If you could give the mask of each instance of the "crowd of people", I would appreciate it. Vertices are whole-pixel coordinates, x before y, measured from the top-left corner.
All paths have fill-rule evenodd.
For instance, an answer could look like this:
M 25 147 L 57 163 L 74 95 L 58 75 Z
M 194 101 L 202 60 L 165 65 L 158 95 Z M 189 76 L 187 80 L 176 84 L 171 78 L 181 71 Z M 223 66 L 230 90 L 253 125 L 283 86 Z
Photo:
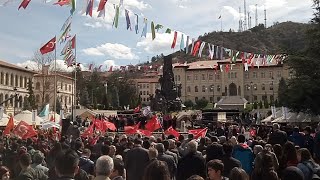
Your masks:
M 249 138 L 245 136 L 240 128 L 231 129 L 225 125 L 218 125 L 212 132 L 208 132 L 206 137 L 195 139 L 193 134 L 181 135 L 177 138 L 171 135 L 150 136 L 148 137 L 137 134 L 129 136 L 121 133 L 108 133 L 101 135 L 93 142 L 91 137 L 73 136 L 69 134 L 62 136 L 57 140 L 40 133 L 36 137 L 28 139 L 21 139 L 14 137 L 6 136 L 0 137 L 0 152 L 1 156 L 0 177 L 4 180 L 12 179 L 23 180 L 73 180 L 87 180 L 91 179 L 98 180 L 219 180 L 229 179 L 234 180 L 310 180 L 319 178 L 320 168 L 318 164 L 320 159 L 320 124 L 314 128 L 308 126 L 303 129 L 297 127 L 289 129 L 281 127 L 277 124 L 273 124 L 271 130 L 264 126 L 257 128 L 255 134 Z

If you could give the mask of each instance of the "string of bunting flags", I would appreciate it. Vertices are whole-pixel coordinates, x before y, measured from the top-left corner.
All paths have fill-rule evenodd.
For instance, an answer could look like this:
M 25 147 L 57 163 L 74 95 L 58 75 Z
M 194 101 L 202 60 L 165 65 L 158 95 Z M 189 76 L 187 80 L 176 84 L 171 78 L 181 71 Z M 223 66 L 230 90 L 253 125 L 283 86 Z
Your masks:
M 228 72 L 239 59 L 243 62 L 245 71 L 249 71 L 249 67 L 257 67 L 269 65 L 275 65 L 283 62 L 283 60 L 288 56 L 284 54 L 268 55 L 270 54 L 258 54 L 251 52 L 246 52 L 227 48 L 200 40 L 201 39 L 192 38 L 184 33 L 178 31 L 174 31 L 171 45 L 171 49 L 175 49 L 180 38 L 180 51 L 193 56 L 201 58 L 207 58 L 210 60 L 225 60 L 225 58 L 230 59 L 230 64 L 219 64 L 211 68 L 223 72 L 223 69 Z M 62 26 L 61 31 L 62 33 L 58 39 L 59 44 L 66 43 L 60 54 L 68 67 L 74 65 L 76 55 L 75 54 L 75 42 L 76 36 L 74 35 L 72 39 L 70 33 L 71 29 L 72 17 L 76 8 L 76 0 L 59 0 L 53 4 L 55 5 L 66 6 L 66 5 L 71 6 L 70 15 Z M 119 4 L 113 4 L 114 13 L 113 24 L 114 29 L 119 27 L 119 17 L 121 12 L 124 12 L 124 16 L 126 21 L 126 29 L 132 31 L 132 26 L 134 23 L 134 30 L 136 34 L 139 34 L 139 19 L 140 19 L 139 15 L 124 8 L 123 0 L 120 0 Z M 154 21 L 149 22 L 147 18 L 143 16 L 141 37 L 147 37 L 148 27 L 150 26 L 151 35 L 153 41 L 156 37 L 156 34 L 163 29 L 163 33 L 172 34 L 172 29 L 168 28 L 164 31 L 164 25 L 154 23 Z M 86 15 L 93 16 L 94 0 L 85 0 L 84 10 Z M 98 17 L 105 18 L 105 7 L 108 0 L 100 0 L 96 11 L 99 12 Z M 136 66 L 128 65 L 126 66 L 120 66 L 119 70 L 123 71 L 128 70 L 133 67 L 137 70 L 145 70 L 159 67 L 145 66 Z M 18 9 L 27 7 L 31 0 L 23 0 Z M 103 66 L 93 67 L 93 64 L 89 64 L 88 68 L 90 72 L 95 69 L 101 71 Z M 115 67 L 111 66 L 106 68 L 106 70 L 111 71 L 116 70 Z M 134 18 L 134 22 L 130 20 Z

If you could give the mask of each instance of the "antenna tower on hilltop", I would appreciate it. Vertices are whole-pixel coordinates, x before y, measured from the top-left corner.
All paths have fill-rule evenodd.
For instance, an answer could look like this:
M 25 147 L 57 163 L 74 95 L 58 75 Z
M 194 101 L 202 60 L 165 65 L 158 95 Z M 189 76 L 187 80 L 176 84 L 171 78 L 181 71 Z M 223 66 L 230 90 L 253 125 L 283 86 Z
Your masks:
M 267 13 L 265 5 L 264 8 L 264 12 L 265 20 L 264 18 L 265 24 L 265 28 L 267 28 Z
M 248 12 L 248 29 L 251 29 L 251 19 L 250 12 Z
M 258 5 L 256 3 L 255 7 L 256 5 L 255 18 L 255 26 L 258 26 L 258 12 L 257 7 Z
M 237 31 L 242 32 L 243 31 L 243 27 L 242 23 L 243 25 L 241 14 L 241 7 L 239 7 L 239 18 L 240 16 L 239 23 L 239 30 Z
M 246 4 L 246 0 L 244 0 L 244 22 L 243 29 L 244 31 L 247 30 L 247 17 Z

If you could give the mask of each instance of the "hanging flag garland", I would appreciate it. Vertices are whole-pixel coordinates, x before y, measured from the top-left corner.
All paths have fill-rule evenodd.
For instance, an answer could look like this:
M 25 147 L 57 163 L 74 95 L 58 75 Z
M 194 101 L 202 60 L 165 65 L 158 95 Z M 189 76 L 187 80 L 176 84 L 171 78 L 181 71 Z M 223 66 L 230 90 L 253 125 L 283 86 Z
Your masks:
M 153 41 L 156 37 L 155 28 L 154 23 L 152 20 L 151 25 L 152 39 Z
M 177 34 L 178 34 L 176 30 L 174 33 L 174 37 L 171 47 L 171 49 L 174 49 L 176 44 L 177 38 Z

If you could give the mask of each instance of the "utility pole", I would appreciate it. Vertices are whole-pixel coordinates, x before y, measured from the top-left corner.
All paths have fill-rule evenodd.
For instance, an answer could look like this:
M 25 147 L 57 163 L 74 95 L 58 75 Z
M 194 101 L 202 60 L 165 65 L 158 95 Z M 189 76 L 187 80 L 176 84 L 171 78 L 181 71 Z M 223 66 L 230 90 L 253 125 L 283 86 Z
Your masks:
M 241 11 L 241 7 L 239 7 L 239 18 L 240 16 L 239 21 L 239 30 L 237 31 L 242 32 L 242 28 L 243 30 L 242 26 L 242 22 Z
M 251 21 L 250 12 L 248 12 L 248 29 L 251 29 Z

